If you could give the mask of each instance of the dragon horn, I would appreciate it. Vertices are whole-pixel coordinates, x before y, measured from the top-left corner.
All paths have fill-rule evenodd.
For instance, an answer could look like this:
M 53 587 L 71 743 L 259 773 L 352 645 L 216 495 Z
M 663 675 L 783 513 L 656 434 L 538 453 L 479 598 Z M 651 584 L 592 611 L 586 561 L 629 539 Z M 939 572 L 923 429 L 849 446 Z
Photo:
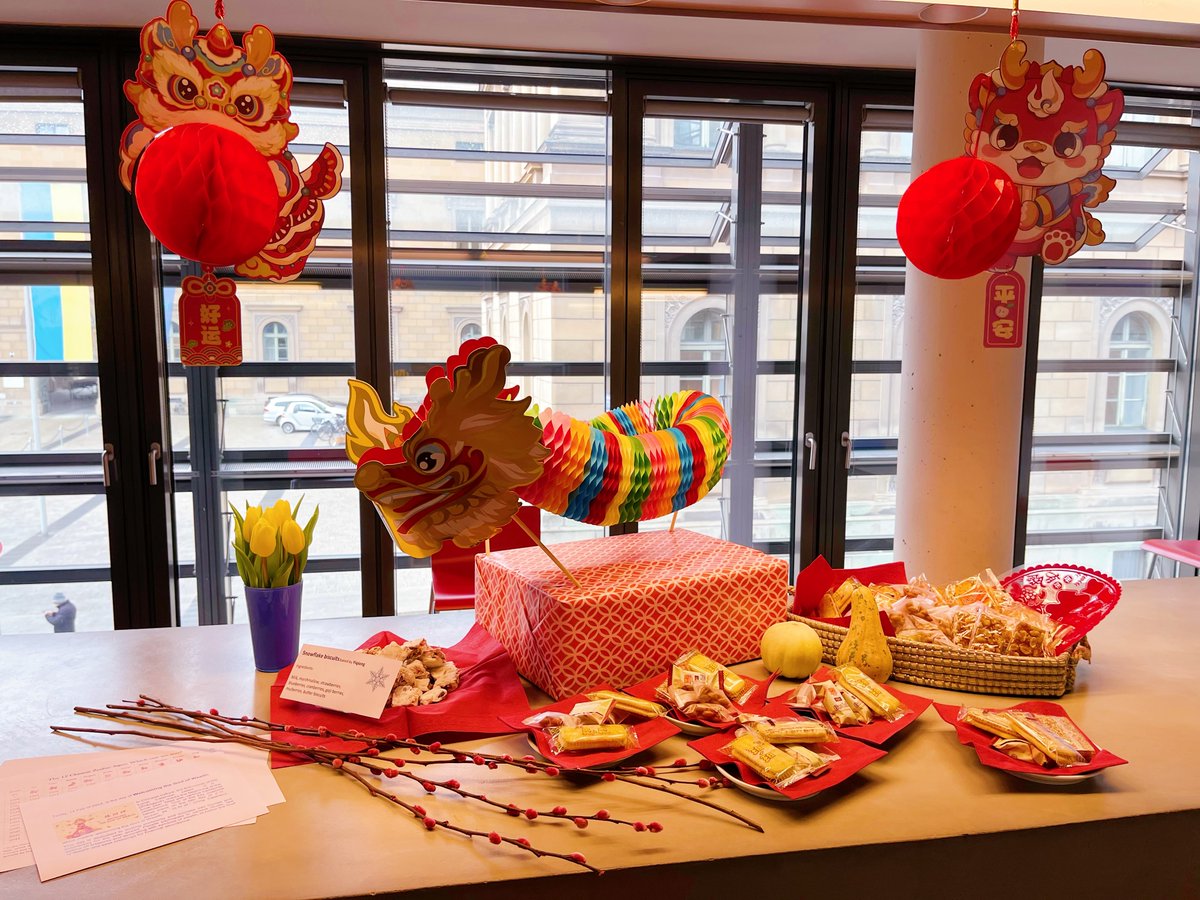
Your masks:
M 362 381 L 351 379 L 349 383 L 350 393 L 346 417 L 347 438 L 346 443 L 346 455 L 356 466 L 362 455 L 372 448 L 388 449 L 397 446 L 402 428 L 413 416 L 412 410 L 399 404 L 393 404 L 393 415 L 385 412 L 378 394 L 372 386 Z
M 257 73 L 275 50 L 274 37 L 271 31 L 265 26 L 258 24 L 243 35 L 243 44 L 247 64 L 252 66 Z
M 193 45 L 195 37 L 198 31 L 198 21 L 194 15 L 191 6 L 184 0 L 175 0 L 169 4 L 166 17 L 167 23 L 176 47 L 181 50 Z
M 1023 41 L 1017 40 L 1011 42 L 1006 48 L 1003 53 L 998 67 L 993 74 L 993 79 L 997 85 L 1012 90 L 1019 88 L 1024 84 L 1026 74 L 1030 64 L 1025 58 L 1027 47 Z
M 1106 87 L 1103 83 L 1105 72 L 1105 61 L 1103 55 L 1097 49 L 1089 49 L 1084 54 L 1082 67 L 1073 67 L 1074 77 L 1072 92 L 1076 98 L 1085 99 L 1098 96 L 1103 93 Z

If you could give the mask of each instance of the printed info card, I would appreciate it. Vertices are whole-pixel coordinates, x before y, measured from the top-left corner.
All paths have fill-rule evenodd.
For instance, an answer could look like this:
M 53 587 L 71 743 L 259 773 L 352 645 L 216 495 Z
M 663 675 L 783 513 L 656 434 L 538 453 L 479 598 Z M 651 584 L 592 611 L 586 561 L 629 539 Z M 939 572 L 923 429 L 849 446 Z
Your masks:
M 377 719 L 381 715 L 401 667 L 400 660 L 358 651 L 347 651 L 307 644 L 302 647 L 280 696 L 285 699 Z

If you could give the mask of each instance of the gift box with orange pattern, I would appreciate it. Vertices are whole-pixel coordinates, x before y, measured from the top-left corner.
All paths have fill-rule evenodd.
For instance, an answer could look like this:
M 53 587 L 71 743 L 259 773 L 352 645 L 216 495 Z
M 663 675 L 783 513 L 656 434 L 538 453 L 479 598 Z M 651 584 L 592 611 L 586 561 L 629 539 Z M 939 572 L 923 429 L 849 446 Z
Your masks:
M 583 587 L 577 587 L 536 547 L 476 556 L 476 619 L 506 648 L 522 674 L 557 700 L 603 682 L 622 687 L 666 670 L 681 653 L 693 648 L 726 665 L 757 657 L 763 631 L 786 616 L 788 564 L 752 549 L 682 529 L 624 535 L 553 545 L 553 551 Z

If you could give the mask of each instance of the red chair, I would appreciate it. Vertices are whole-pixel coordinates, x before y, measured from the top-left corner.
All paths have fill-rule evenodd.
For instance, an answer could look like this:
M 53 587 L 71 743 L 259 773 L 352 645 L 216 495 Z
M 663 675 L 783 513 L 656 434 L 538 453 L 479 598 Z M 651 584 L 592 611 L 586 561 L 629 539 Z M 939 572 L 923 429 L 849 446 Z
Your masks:
M 448 541 L 442 549 L 430 556 L 432 576 L 429 613 L 475 608 L 475 556 L 485 551 L 485 542 L 466 548 L 461 548 Z M 537 543 L 514 521 L 510 521 L 490 542 L 490 550 L 495 551 L 533 546 Z M 516 515 L 534 535 L 540 538 L 540 511 L 537 507 L 522 505 Z
M 1200 568 L 1200 540 L 1179 540 L 1151 539 L 1143 542 L 1142 549 L 1150 553 L 1193 567 Z M 1154 561 L 1152 556 L 1149 569 L 1149 574 L 1153 573 Z

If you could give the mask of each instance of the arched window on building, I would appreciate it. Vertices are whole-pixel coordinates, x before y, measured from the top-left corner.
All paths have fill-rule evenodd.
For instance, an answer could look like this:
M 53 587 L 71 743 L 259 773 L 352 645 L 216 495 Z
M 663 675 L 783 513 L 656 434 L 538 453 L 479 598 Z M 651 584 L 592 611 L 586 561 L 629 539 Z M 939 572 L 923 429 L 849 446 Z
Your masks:
M 719 309 L 709 308 L 694 313 L 684 324 L 680 334 L 679 360 L 687 362 L 727 362 L 725 335 L 725 321 Z M 680 390 L 700 390 L 723 400 L 725 376 L 706 375 L 682 377 L 680 381 Z
M 288 329 L 285 325 L 277 321 L 270 321 L 262 328 L 262 360 L 269 362 L 284 362 L 290 360 L 290 341 Z
M 1104 420 L 1106 429 L 1145 429 L 1147 420 L 1149 373 L 1113 373 L 1107 376 Z M 1153 322 L 1147 314 L 1142 312 L 1129 312 L 1118 321 L 1110 336 L 1108 358 L 1113 359 L 1149 359 L 1153 353 Z
M 483 333 L 480 324 L 476 322 L 468 322 L 460 326 L 458 338 L 460 346 L 464 342 L 481 337 Z

